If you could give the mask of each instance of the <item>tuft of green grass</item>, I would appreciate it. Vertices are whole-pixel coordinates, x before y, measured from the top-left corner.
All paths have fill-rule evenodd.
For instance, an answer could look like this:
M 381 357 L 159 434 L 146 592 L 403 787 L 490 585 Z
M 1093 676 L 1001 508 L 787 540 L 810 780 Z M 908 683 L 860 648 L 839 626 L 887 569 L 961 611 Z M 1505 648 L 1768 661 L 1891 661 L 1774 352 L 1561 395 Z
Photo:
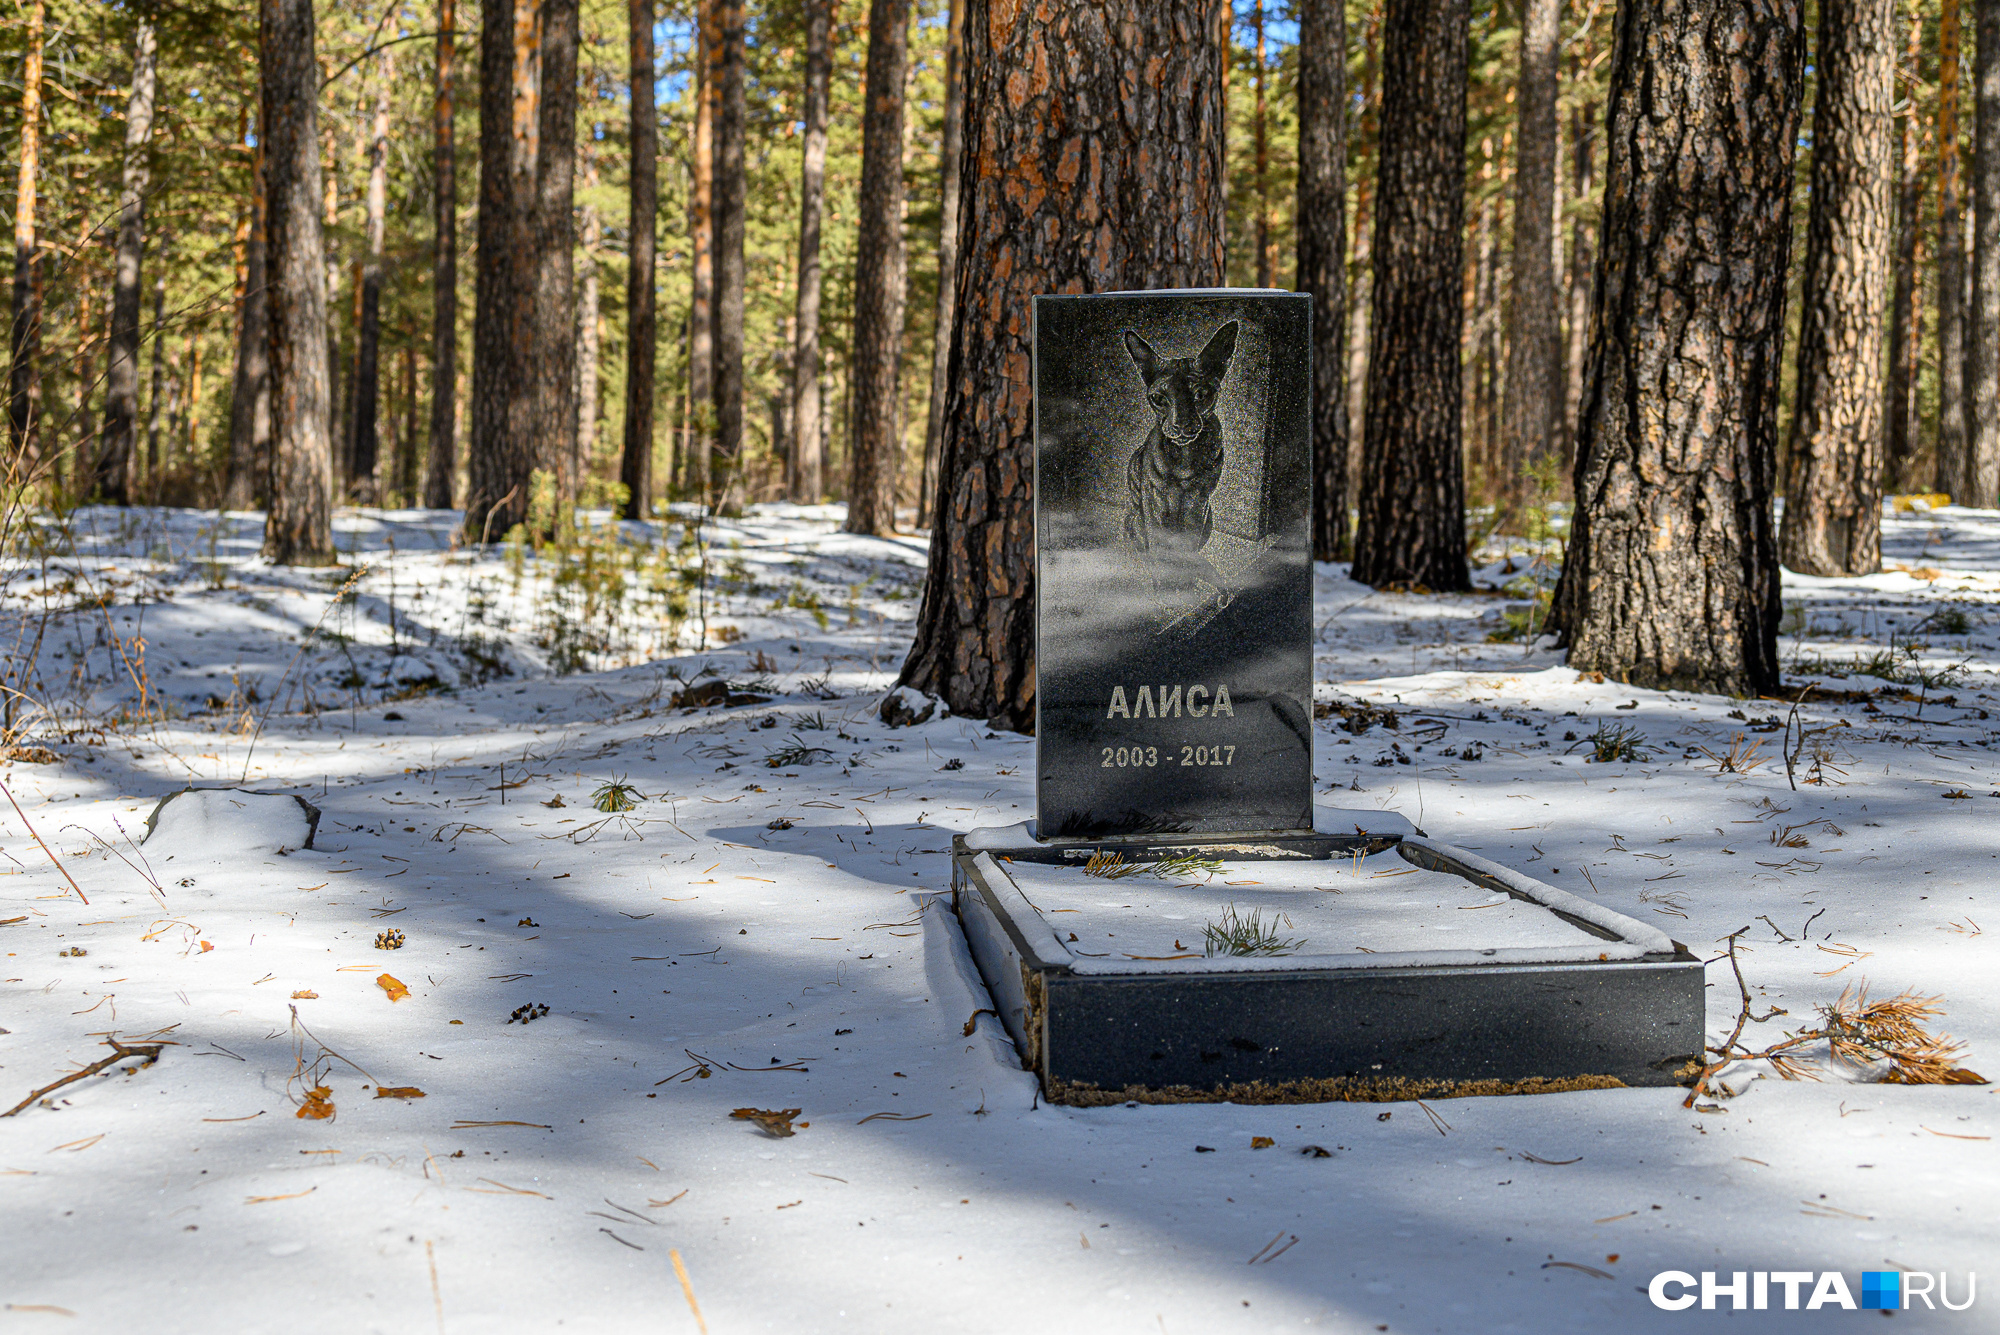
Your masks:
M 1596 763 L 1643 762 L 1651 758 L 1652 750 L 1644 734 L 1629 725 L 1600 721 L 1598 728 L 1579 743 L 1591 747 L 1592 758 Z
M 1305 944 L 1304 938 L 1288 939 L 1278 935 L 1279 920 L 1264 921 L 1260 910 L 1254 910 L 1246 917 L 1240 916 L 1233 904 L 1226 907 L 1221 918 L 1204 926 L 1204 952 L 1205 956 L 1272 957 L 1294 953 Z
M 833 752 L 827 748 L 807 745 L 799 735 L 795 733 L 791 735 L 791 744 L 768 754 L 764 761 L 766 767 L 777 769 L 811 764 L 822 758 L 831 758 Z
M 621 813 L 635 809 L 642 796 L 635 786 L 621 780 L 605 782 L 591 793 L 591 806 L 598 811 L 608 813 Z

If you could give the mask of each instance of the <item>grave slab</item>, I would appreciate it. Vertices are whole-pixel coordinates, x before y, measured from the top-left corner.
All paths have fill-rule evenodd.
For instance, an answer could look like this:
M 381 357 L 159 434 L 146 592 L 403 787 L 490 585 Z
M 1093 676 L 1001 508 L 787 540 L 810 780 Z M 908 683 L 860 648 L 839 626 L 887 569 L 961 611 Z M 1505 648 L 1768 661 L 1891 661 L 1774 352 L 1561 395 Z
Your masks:
M 1206 289 L 1037 298 L 1034 305 L 1037 591 L 1036 817 L 954 838 L 954 908 L 1003 1022 L 1051 1101 L 1082 1104 L 1129 1101 L 1387 1099 L 1677 1083 L 1697 1069 L 1705 1037 L 1702 962 L 1655 928 L 1427 836 L 1397 814 L 1315 808 L 1312 791 L 1311 298 L 1262 290 Z M 1261 949 L 1219 928 L 1234 910 L 1276 914 L 1284 948 Z

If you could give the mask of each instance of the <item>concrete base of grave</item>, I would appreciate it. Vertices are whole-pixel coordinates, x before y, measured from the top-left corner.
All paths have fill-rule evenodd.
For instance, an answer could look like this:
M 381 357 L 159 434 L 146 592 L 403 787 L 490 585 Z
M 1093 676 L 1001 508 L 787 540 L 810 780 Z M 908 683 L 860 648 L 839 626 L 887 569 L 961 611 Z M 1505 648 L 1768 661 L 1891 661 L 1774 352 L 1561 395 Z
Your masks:
M 1697 1070 L 1704 1039 L 1703 967 L 1697 958 L 1655 928 L 1426 836 L 1390 813 L 1321 812 L 1314 832 L 1036 841 L 1030 825 L 970 832 L 954 840 L 954 908 L 1001 1019 L 1050 1101 L 1083 1105 L 1121 1102 L 1391 1100 L 1683 1083 Z M 1008 870 L 1013 864 L 1078 865 L 1100 852 L 1140 865 L 1191 852 L 1236 863 L 1350 862 L 1391 850 L 1413 868 L 1463 879 L 1467 897 L 1505 895 L 1512 919 L 1526 906 L 1567 926 L 1528 945 L 1484 944 L 1366 953 L 1293 953 L 1272 957 L 1091 953 L 1051 925 Z

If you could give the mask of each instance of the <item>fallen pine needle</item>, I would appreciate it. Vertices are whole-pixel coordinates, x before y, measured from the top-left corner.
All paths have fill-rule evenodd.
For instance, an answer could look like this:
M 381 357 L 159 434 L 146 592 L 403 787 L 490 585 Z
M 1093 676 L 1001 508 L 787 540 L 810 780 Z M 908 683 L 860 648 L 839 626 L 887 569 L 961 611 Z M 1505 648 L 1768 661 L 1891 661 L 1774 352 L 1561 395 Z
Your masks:
M 686 1195 L 690 1189 L 683 1189 L 683 1191 L 665 1200 L 653 1200 L 649 1199 L 648 1204 L 649 1208 L 663 1208 L 671 1205 Z
M 459 1130 L 505 1126 L 517 1126 L 553 1130 L 552 1126 L 513 1120 L 471 1121 L 461 1119 L 453 1124 L 450 1130 Z
M 300 1198 L 311 1194 L 317 1190 L 316 1185 L 303 1191 L 295 1193 L 276 1195 L 254 1196 L 247 1197 L 245 1203 L 249 1204 L 264 1203 L 283 1200 Z
M 634 1250 L 645 1250 L 644 1247 L 626 1240 L 608 1228 L 600 1226 L 599 1231 L 609 1236 L 614 1240 Z
M 929 1113 L 913 1115 L 907 1115 L 886 1111 L 875 1113 L 863 1118 L 855 1124 L 860 1125 L 878 1119 L 901 1121 L 919 1120 L 933 1115 Z
M 1800 1205 L 1808 1207 L 1800 1212 L 1819 1217 L 1842 1217 L 1866 1221 L 1872 1220 L 1873 1216 L 1861 1214 L 1830 1205 L 1822 1201 L 1802 1201 Z
M 1578 1156 L 1569 1160 L 1556 1161 L 1546 1159 L 1529 1152 L 1521 1151 L 1521 1157 L 1530 1162 L 1551 1166 L 1562 1166 L 1579 1162 L 1582 1156 Z
M 553 1198 L 541 1192 L 530 1189 L 516 1188 L 492 1179 L 482 1178 L 476 1180 L 489 1183 L 496 1191 L 478 1187 L 466 1188 L 466 1190 L 486 1194 L 511 1194 L 540 1197 L 544 1199 L 554 1200 Z
M 103 1139 L 106 1133 L 98 1134 L 51 1148 L 48 1153 L 66 1150 L 73 1152 L 80 1152 L 92 1147 Z
M 1934 1135 L 1942 1137 L 1966 1140 L 1983 1141 L 1991 1140 L 1992 1136 L 1980 1135 L 1969 1135 L 1939 1131 L 1920 1124 L 1924 1130 Z
M 831 1175 L 821 1174 L 814 1172 L 809 1172 L 809 1175 L 835 1181 L 844 1184 L 849 1184 L 847 1179 L 843 1179 Z
M 242 1117 L 224 1118 L 202 1118 L 202 1122 L 215 1123 L 227 1123 L 248 1121 L 265 1115 L 265 1110 Z
M 425 1244 L 438 1327 L 440 1335 L 444 1335 L 444 1321 L 442 1307 L 441 1292 L 435 1258 L 433 1240 L 427 1239 Z
M 702 1335 L 707 1335 L 707 1328 L 682 1259 L 677 1249 L 670 1249 L 670 1257 L 686 1298 Z
M 1544 1263 L 1541 1268 L 1545 1269 L 1554 1267 L 1569 1268 L 1599 1278 L 1607 1280 L 1614 1280 L 1614 1276 L 1604 1271 L 1591 1266 L 1563 1261 L 1550 1261 Z
M 29 1312 L 60 1315 L 73 1317 L 77 1314 L 72 1311 L 58 1306 L 45 1304 L 17 1304 L 9 1303 L 5 1305 L 5 1310 L 15 1312 Z
M 1593 1220 L 1595 1224 L 1604 1224 L 1617 1221 L 1626 1218 L 1631 1217 L 1639 1213 L 1637 1210 L 1625 1212 L 1621 1214 Z

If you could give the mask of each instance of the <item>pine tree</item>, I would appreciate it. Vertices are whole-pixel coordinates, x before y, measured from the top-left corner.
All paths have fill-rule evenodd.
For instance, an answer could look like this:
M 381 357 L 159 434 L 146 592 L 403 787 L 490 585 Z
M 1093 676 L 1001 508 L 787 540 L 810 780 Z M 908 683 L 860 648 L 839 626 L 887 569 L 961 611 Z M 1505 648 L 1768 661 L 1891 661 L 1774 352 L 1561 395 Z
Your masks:
M 1820 29 L 1816 55 L 1817 89 L 1812 128 L 1811 196 L 1798 349 L 1797 391 L 1788 456 L 1787 497 L 1779 544 L 1781 562 L 1797 572 L 1821 576 L 1869 574 L 1880 568 L 1880 514 L 1882 487 L 1883 349 L 1892 231 L 1891 118 L 1895 47 L 1894 0 L 1820 0 Z
M 1579 416 L 1573 521 L 1553 617 L 1577 669 L 1653 688 L 1754 695 L 1778 686 L 1779 573 L 1772 510 L 1790 216 L 1804 43 L 1799 5 L 1758 0 L 1668 0 L 1619 10 L 1605 117 L 1607 156 L 1600 267 L 1591 320 L 1593 339 Z
M 903 170 L 903 110 L 910 0 L 871 0 L 863 135 L 864 139 L 855 276 L 855 311 L 851 376 L 854 395 L 851 461 L 846 532 L 894 534 L 897 472 L 901 452 L 899 398 L 904 317 Z
M 1222 40 L 1210 0 L 1157 0 L 1137 8 L 1112 0 L 1054 0 L 1036 11 L 997 0 L 965 0 L 965 106 L 966 156 L 984 166 L 962 183 L 960 291 L 978 296 L 961 307 L 953 346 L 928 579 L 902 683 L 941 696 L 955 713 L 1024 732 L 1034 721 L 1033 435 L 1028 308 L 1034 294 L 1216 285 L 1223 278 L 1225 173 Z M 1125 90 L 1144 86 L 1163 94 L 1132 99 Z M 1014 188 L 1024 178 L 1042 183 L 1034 193 Z
M 1385 13 L 1382 55 L 1382 102 L 1373 255 L 1371 350 L 1362 479 L 1353 579 L 1373 585 L 1406 584 L 1453 592 L 1471 587 L 1465 554 L 1464 488 L 1461 446 L 1461 338 L 1463 322 L 1464 146 L 1468 20 L 1465 0 L 1389 0 Z

